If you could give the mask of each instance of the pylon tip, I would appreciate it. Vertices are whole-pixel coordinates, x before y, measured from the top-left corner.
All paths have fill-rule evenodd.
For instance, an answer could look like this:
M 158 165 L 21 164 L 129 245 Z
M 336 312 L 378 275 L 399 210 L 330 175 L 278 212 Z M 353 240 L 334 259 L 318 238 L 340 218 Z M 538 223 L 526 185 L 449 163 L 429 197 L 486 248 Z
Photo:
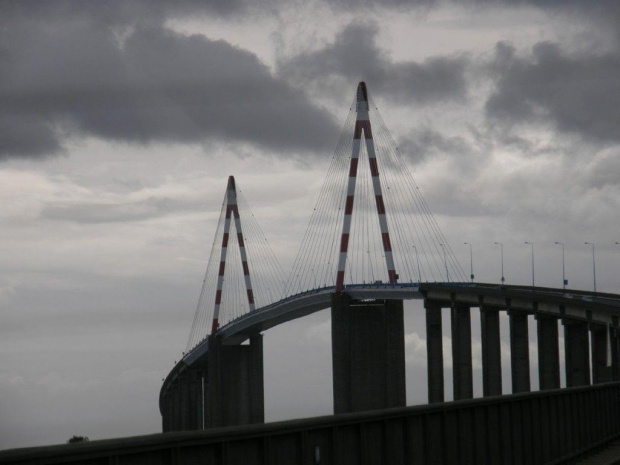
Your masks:
M 367 89 L 365 81 L 360 81 L 358 85 L 357 100 L 359 102 L 368 102 L 368 98 Z
M 227 189 L 230 190 L 236 189 L 235 188 L 235 180 L 233 175 L 230 175 L 228 179 L 228 185 Z

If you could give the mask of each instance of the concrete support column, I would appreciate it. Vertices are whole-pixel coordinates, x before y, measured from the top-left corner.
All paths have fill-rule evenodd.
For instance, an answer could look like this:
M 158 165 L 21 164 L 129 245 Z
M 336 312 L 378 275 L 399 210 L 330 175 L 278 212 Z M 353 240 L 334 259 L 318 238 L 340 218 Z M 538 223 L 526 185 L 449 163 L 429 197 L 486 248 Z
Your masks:
M 499 310 L 484 306 L 480 308 L 481 320 L 482 363 L 483 367 L 483 396 L 494 396 L 502 394 L 501 350 L 501 346 L 499 320 Z
M 589 353 L 588 326 L 587 322 L 583 321 L 568 319 L 564 319 L 565 345 L 566 371 L 566 381 L 567 387 L 572 387 L 586 385 L 590 385 L 590 366 Z
M 380 300 L 369 302 L 354 301 L 346 293 L 334 293 L 332 297 L 332 346 L 334 410 L 335 414 L 406 406 L 405 365 L 403 307 L 402 300 Z
M 592 383 L 595 384 L 603 383 L 611 381 L 611 366 L 608 366 L 608 352 L 607 348 L 608 336 L 608 328 L 606 325 L 594 324 L 590 324 L 591 338 L 592 362 Z
M 512 384 L 512 393 L 526 392 L 530 391 L 530 376 L 529 343 L 528 318 L 526 313 L 511 310 L 509 311 L 510 331 L 511 362 Z
M 434 301 L 425 300 L 424 303 L 426 314 L 427 361 L 428 399 L 429 403 L 444 402 L 444 385 L 443 362 L 442 329 L 442 325 L 441 304 Z
M 207 410 L 208 416 L 207 427 L 230 426 L 264 422 L 263 350 L 262 334 L 255 334 L 250 337 L 250 343 L 246 345 L 230 346 L 222 345 L 221 337 L 209 335 L 208 368 L 208 395 Z
M 171 418 L 171 404 L 170 399 L 171 395 L 169 390 L 163 395 L 162 402 L 162 432 L 167 432 L 171 431 L 171 424 L 170 426 Z
M 249 378 L 248 388 L 250 395 L 250 414 L 249 423 L 264 423 L 264 369 L 263 346 L 263 338 L 262 334 L 258 333 L 250 336 L 248 350 L 249 365 L 248 372 Z
M 540 314 L 536 314 L 537 326 L 538 363 L 539 377 L 539 386 L 540 390 L 555 389 L 560 389 L 560 371 L 559 350 L 558 327 L 558 321 L 557 317 Z
M 405 333 L 403 319 L 403 300 L 380 300 L 368 302 L 353 301 L 346 293 L 334 293 L 332 297 L 332 350 L 334 389 L 334 413 L 356 412 L 402 406 L 406 405 L 405 378 Z
M 619 353 L 619 346 L 618 329 L 612 327 L 610 335 L 610 344 L 611 348 L 612 364 L 611 371 L 612 381 L 620 381 L 620 368 L 619 364 L 620 360 Z
M 190 407 L 190 391 L 189 374 L 187 369 L 179 374 L 179 390 L 180 426 L 180 430 L 183 431 L 191 429 L 189 425 Z
M 461 305 L 454 305 L 451 310 L 452 355 L 453 363 L 453 386 L 454 400 L 469 399 L 473 398 L 472 361 L 471 328 L 470 307 Z M 443 377 L 443 366 L 441 368 Z
M 201 429 L 205 429 L 208 427 L 209 417 L 209 386 L 208 369 L 202 369 L 201 372 L 201 388 L 202 400 L 200 421 L 200 425 Z
M 194 369 L 188 369 L 189 387 L 189 392 L 188 407 L 189 411 L 188 418 L 188 430 L 198 430 L 199 405 L 201 405 L 200 398 L 200 394 L 198 391 L 198 370 Z
M 172 431 L 178 431 L 182 430 L 181 405 L 181 394 L 180 385 L 178 377 L 173 381 L 171 389 L 172 393 L 171 404 L 172 402 L 171 428 Z

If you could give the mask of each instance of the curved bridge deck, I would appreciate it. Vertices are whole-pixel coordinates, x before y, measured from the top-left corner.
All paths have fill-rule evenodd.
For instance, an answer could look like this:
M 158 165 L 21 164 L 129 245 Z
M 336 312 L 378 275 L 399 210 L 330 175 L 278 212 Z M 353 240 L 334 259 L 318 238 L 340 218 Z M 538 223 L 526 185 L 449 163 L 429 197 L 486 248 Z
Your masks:
M 459 305 L 514 310 L 529 314 L 547 316 L 555 318 L 597 323 L 618 329 L 618 316 L 620 316 L 620 296 L 614 294 L 594 293 L 583 291 L 524 286 L 504 286 L 480 283 L 420 283 L 384 284 L 349 284 L 344 291 L 352 298 L 360 300 L 369 299 L 400 299 L 405 300 L 424 299 L 436 302 L 439 306 L 448 307 Z M 334 287 L 325 287 L 296 294 L 256 310 L 232 321 L 220 328 L 218 332 L 224 345 L 237 345 L 248 339 L 251 334 L 259 333 L 278 325 L 330 307 L 332 294 L 336 291 Z M 179 375 L 191 367 L 207 367 L 208 339 L 206 338 L 180 360 L 166 378 L 160 392 L 160 409 L 162 405 L 162 397 Z
M 354 299 L 387 299 L 420 300 L 428 297 L 440 300 L 473 305 L 481 304 L 480 298 L 486 298 L 485 305 L 498 306 L 506 309 L 506 299 L 510 299 L 509 305 L 514 308 L 535 313 L 541 312 L 559 315 L 568 308 L 570 316 L 581 319 L 593 318 L 606 322 L 608 317 L 620 315 L 620 296 L 613 294 L 592 293 L 584 291 L 566 290 L 551 288 L 520 286 L 502 286 L 490 284 L 472 283 L 405 283 L 401 284 L 360 284 L 348 285 L 344 291 Z M 300 318 L 330 307 L 332 294 L 336 291 L 333 285 L 296 294 L 251 312 L 232 321 L 220 328 L 217 334 L 222 337 L 226 344 L 239 344 L 248 339 L 251 333 L 262 332 L 280 324 Z M 208 342 L 206 338 L 183 358 L 182 362 L 188 365 L 195 363 L 208 351 Z M 585 312 L 594 312 L 594 316 Z

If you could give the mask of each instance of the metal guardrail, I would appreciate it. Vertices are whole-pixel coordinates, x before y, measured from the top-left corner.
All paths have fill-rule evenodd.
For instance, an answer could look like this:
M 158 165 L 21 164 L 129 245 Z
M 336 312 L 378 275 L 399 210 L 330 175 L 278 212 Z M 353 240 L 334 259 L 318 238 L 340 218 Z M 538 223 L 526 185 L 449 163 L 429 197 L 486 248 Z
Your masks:
M 13 450 L 0 452 L 0 464 L 142 464 L 146 463 L 180 465 L 201 463 L 205 465 L 254 464 L 346 465 L 463 464 L 523 464 L 574 463 L 575 458 L 618 437 L 620 433 L 620 382 L 592 386 L 535 392 L 409 407 L 264 424 L 212 429 L 204 431 L 169 433 L 77 444 Z

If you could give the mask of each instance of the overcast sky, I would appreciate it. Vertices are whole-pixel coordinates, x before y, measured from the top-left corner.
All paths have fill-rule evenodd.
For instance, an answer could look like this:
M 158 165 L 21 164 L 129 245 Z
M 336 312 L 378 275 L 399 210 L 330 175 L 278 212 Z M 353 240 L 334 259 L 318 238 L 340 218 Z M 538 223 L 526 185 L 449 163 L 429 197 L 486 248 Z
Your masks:
M 334 150 L 358 81 L 364 80 L 464 269 L 469 268 L 469 251 L 462 242 L 472 242 L 476 279 L 496 283 L 500 278 L 498 241 L 504 242 L 507 283 L 524 284 L 531 280 L 528 241 L 535 242 L 537 284 L 561 287 L 561 251 L 554 241 L 565 242 L 567 277 L 572 288 L 592 289 L 592 255 L 585 241 L 596 243 L 598 290 L 618 293 L 620 280 L 620 174 L 620 3 L 616 1 L 389 1 L 378 6 L 370 0 L 312 1 L 154 1 L 3 0 L 0 4 L 0 406 L 0 448 L 61 443 L 76 433 L 95 439 L 160 432 L 158 396 L 161 383 L 186 345 L 228 175 L 233 173 L 285 269 L 291 265 Z M 265 333 L 266 419 L 270 420 L 331 413 L 330 314 L 322 312 Z M 426 398 L 424 322 L 419 303 L 408 305 L 406 321 L 408 404 L 424 403 Z M 479 319 L 473 314 L 476 391 L 480 393 Z M 504 362 L 504 387 L 509 387 L 508 364 Z M 449 340 L 446 336 L 446 365 L 450 363 Z

